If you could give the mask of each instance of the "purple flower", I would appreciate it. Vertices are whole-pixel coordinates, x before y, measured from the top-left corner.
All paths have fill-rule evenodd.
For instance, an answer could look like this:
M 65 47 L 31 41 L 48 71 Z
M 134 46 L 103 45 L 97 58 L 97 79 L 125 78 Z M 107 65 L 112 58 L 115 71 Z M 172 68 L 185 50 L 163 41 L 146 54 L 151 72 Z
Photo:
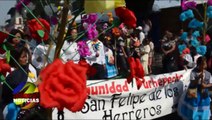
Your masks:
M 24 6 L 23 7 L 22 3 L 27 6 L 31 1 L 32 0 L 20 0 L 16 5 L 16 10 L 21 11 L 21 10 Z
M 197 5 L 195 1 L 182 0 L 181 4 L 182 10 L 192 9 L 196 7 L 196 5 Z
M 84 57 L 92 55 L 91 54 L 89 48 L 85 41 L 80 41 L 77 43 L 78 47 L 78 51 L 80 55 L 80 56 Z
M 96 13 L 92 13 L 88 15 L 84 15 L 82 18 L 82 23 L 86 22 L 86 23 L 90 24 L 94 24 L 97 20 L 98 19 L 98 15 Z
M 89 14 L 89 15 L 88 19 L 90 24 L 94 24 L 97 20 L 98 19 L 98 15 L 96 13 L 93 13 Z
M 91 24 L 88 25 L 87 37 L 90 41 L 91 40 L 95 39 L 98 35 L 98 31 L 96 29 L 96 25 L 91 26 L 93 25 Z
M 208 3 L 207 3 L 210 7 L 212 4 L 212 0 L 208 0 Z

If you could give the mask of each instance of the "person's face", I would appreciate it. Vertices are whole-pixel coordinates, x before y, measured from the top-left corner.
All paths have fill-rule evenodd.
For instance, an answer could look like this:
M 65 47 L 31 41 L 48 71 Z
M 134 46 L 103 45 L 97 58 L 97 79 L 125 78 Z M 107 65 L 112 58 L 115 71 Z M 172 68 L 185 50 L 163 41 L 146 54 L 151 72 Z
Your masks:
M 71 36 L 73 40 L 77 38 L 77 30 L 75 29 L 74 28 L 71 32 Z
M 13 44 L 18 45 L 16 44 L 20 43 L 21 34 L 19 33 L 18 32 L 12 40 Z
M 20 57 L 19 60 L 19 64 L 22 65 L 22 66 L 27 64 L 28 62 L 28 54 L 25 52 L 23 52 Z
M 207 64 L 205 60 L 204 60 L 200 66 L 199 64 L 199 69 L 202 70 L 206 69 L 207 68 Z

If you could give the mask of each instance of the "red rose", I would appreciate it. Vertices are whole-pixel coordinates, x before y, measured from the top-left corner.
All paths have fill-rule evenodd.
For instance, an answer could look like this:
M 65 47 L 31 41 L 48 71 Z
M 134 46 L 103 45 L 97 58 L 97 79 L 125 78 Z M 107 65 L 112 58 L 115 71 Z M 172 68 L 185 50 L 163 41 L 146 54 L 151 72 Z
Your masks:
M 42 24 L 42 25 L 35 19 L 33 19 L 27 22 L 29 29 L 29 30 L 31 34 L 32 38 L 36 39 L 34 40 L 42 41 L 42 38 L 44 42 L 45 41 L 48 40 L 50 32 L 50 24 L 45 20 L 41 18 L 38 18 L 38 19 Z M 44 34 L 43 38 L 38 34 L 38 31 L 43 31 L 44 33 Z
M 115 10 L 116 14 L 123 23 L 128 26 L 134 28 L 136 27 L 136 24 L 137 20 L 133 12 L 125 7 L 117 7 L 119 8 L 115 8 Z
M 0 31 L 0 43 L 1 45 L 4 41 L 8 36 L 9 35 L 5 33 Z
M 7 64 L 5 59 L 0 59 L 0 73 L 4 75 L 5 77 L 7 72 L 11 72 L 11 68 L 9 64 Z
M 0 31 L 0 45 L 3 43 L 8 36 L 9 35 L 5 33 Z M 7 51 L 4 50 L 0 47 L 0 54 L 3 54 Z
M 128 60 L 128 62 L 130 66 L 130 76 L 128 76 L 127 81 L 129 84 L 133 79 L 134 78 L 136 79 L 137 89 L 141 89 L 139 88 L 143 85 L 141 84 L 145 81 L 141 81 L 140 78 L 143 79 L 144 77 L 144 70 L 142 65 L 139 59 L 137 58 L 129 57 Z
M 86 74 L 88 78 L 90 78 L 94 77 L 94 74 L 95 76 L 97 72 L 96 68 L 95 68 L 91 66 L 84 60 L 80 60 L 78 64 L 87 68 L 87 73 Z
M 40 76 L 42 80 L 42 82 L 39 86 L 40 96 L 40 103 L 43 107 L 47 108 L 51 108 L 55 107 L 59 110 L 63 110 L 63 108 L 66 108 L 73 112 L 79 111 L 83 108 L 85 101 L 87 98 L 86 80 L 86 76 L 87 68 L 83 66 L 78 64 L 74 64 L 73 61 L 70 61 L 65 64 L 62 63 L 61 60 L 57 59 L 51 64 L 50 64 L 45 68 L 41 71 Z

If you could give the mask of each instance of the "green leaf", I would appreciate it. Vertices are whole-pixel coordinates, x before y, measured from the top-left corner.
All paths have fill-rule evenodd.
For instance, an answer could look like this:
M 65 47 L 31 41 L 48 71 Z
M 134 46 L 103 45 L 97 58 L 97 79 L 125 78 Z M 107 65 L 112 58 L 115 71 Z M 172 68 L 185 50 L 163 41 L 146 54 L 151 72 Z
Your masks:
M 43 30 L 37 30 L 38 35 L 42 38 L 44 37 L 45 33 Z
M 11 44 L 7 43 L 3 43 L 2 47 L 5 51 L 14 50 L 14 48 Z
M 1 74 L 0 75 L 0 82 L 4 82 L 5 81 L 5 77 Z
M 6 52 L 6 59 L 8 64 L 10 61 L 10 54 L 11 56 L 10 51 L 8 48 L 5 44 L 3 44 L 3 48 Z
M 3 46 L 2 46 L 5 51 L 8 51 L 7 47 L 4 43 Z
M 10 57 L 11 55 L 9 50 L 7 51 L 6 52 L 6 58 L 8 64 L 10 61 Z

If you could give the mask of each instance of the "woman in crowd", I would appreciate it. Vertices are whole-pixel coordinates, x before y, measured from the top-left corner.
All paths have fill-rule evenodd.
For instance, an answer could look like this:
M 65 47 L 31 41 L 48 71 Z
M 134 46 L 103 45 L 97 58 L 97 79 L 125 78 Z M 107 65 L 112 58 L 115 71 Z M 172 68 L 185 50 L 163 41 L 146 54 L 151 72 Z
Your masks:
M 126 45 L 125 42 L 126 44 L 124 37 L 123 39 L 121 30 L 118 29 L 120 28 L 113 28 L 112 32 L 113 32 L 114 38 L 116 45 L 115 49 L 116 47 L 117 56 L 117 62 L 118 72 L 121 77 L 126 77 L 128 73 L 128 69 L 129 71 L 128 67 L 127 58 L 127 56 L 128 58 L 127 53 L 125 49 Z
M 88 79 L 104 79 L 106 74 L 106 65 L 104 47 L 103 43 L 98 39 L 98 36 L 95 36 L 93 40 L 89 40 L 85 43 L 88 45 L 89 50 L 91 54 L 89 56 L 85 57 L 85 58 L 90 65 L 96 70 L 96 74 Z
M 209 120 L 211 115 L 210 110 L 210 100 L 208 88 L 212 87 L 212 78 L 211 74 L 207 71 L 206 70 L 207 66 L 206 59 L 203 57 L 199 57 L 197 61 L 197 65 L 192 71 L 190 75 L 190 83 L 188 89 L 186 93 L 182 98 L 178 107 L 178 111 L 180 116 L 184 119 L 189 120 L 195 119 L 204 120 Z
M 163 58 L 162 62 L 164 71 L 166 73 L 176 71 L 178 70 L 177 65 L 177 60 L 178 56 L 177 52 L 178 54 L 176 47 L 177 49 L 176 44 L 176 40 L 175 36 L 171 33 L 167 31 L 166 32 L 166 33 L 162 41 L 161 46 L 162 51 L 164 55 Z
M 77 44 L 74 40 L 76 40 L 77 36 L 77 29 L 73 28 L 70 33 L 70 37 L 71 37 L 70 39 L 65 41 L 63 45 L 62 49 L 64 53 L 64 55 L 66 59 L 64 61 L 66 62 L 70 60 L 72 60 L 75 62 L 73 63 L 78 63 L 80 59 L 80 54 L 79 56 Z
M 51 40 L 46 40 L 48 41 L 44 41 L 44 43 L 41 43 L 37 45 L 33 52 L 32 59 L 32 63 L 36 68 L 38 71 L 38 72 L 49 63 L 53 62 L 55 52 L 56 46 L 55 44 L 50 45 L 49 42 Z M 63 55 L 63 51 L 62 52 L 61 50 L 60 55 L 62 55 L 64 56 L 61 56 L 61 58 L 64 60 L 66 60 L 66 56 L 64 55 Z
M 11 67 L 14 67 L 14 69 L 6 78 L 6 80 L 7 84 L 4 83 L 3 85 L 2 92 L 2 99 L 4 111 L 4 118 L 6 119 L 11 117 L 10 115 L 12 110 L 7 107 L 7 105 L 9 105 L 13 104 L 13 90 L 17 87 L 22 83 L 31 82 L 33 83 L 36 82 L 37 78 L 37 74 L 35 69 L 29 62 L 29 58 L 30 54 L 28 49 L 25 47 L 19 47 L 21 48 L 17 48 L 11 51 L 11 59 L 10 63 Z
M 148 64 L 149 74 L 153 73 L 152 72 L 152 66 L 154 55 L 154 42 L 153 44 L 152 39 L 149 39 L 150 43 L 149 41 L 150 50 L 149 55 Z
M 106 78 L 111 78 L 116 76 L 117 75 L 117 71 L 115 65 L 115 61 L 113 53 L 111 49 L 107 47 L 105 47 L 105 51 L 106 61 Z
M 145 38 L 143 42 L 143 45 L 141 49 L 141 62 L 144 69 L 145 75 L 148 75 L 149 74 L 148 65 L 150 49 L 149 40 L 148 38 Z
M 152 27 L 152 23 L 149 19 L 145 19 L 143 22 L 143 30 L 146 37 L 147 37 Z
M 23 39 L 24 35 L 25 34 L 21 33 L 23 32 L 17 29 L 12 29 L 14 30 L 11 30 L 9 34 L 10 34 L 8 38 L 7 39 L 7 43 L 14 48 L 25 46 L 25 42 L 20 40 Z
M 111 41 L 111 39 L 109 35 L 107 36 L 108 35 L 103 35 L 104 37 L 103 41 L 104 47 L 105 56 L 106 62 L 106 78 L 112 78 L 116 76 L 117 76 L 117 69 L 115 65 L 115 57 L 112 50 L 113 48 Z

